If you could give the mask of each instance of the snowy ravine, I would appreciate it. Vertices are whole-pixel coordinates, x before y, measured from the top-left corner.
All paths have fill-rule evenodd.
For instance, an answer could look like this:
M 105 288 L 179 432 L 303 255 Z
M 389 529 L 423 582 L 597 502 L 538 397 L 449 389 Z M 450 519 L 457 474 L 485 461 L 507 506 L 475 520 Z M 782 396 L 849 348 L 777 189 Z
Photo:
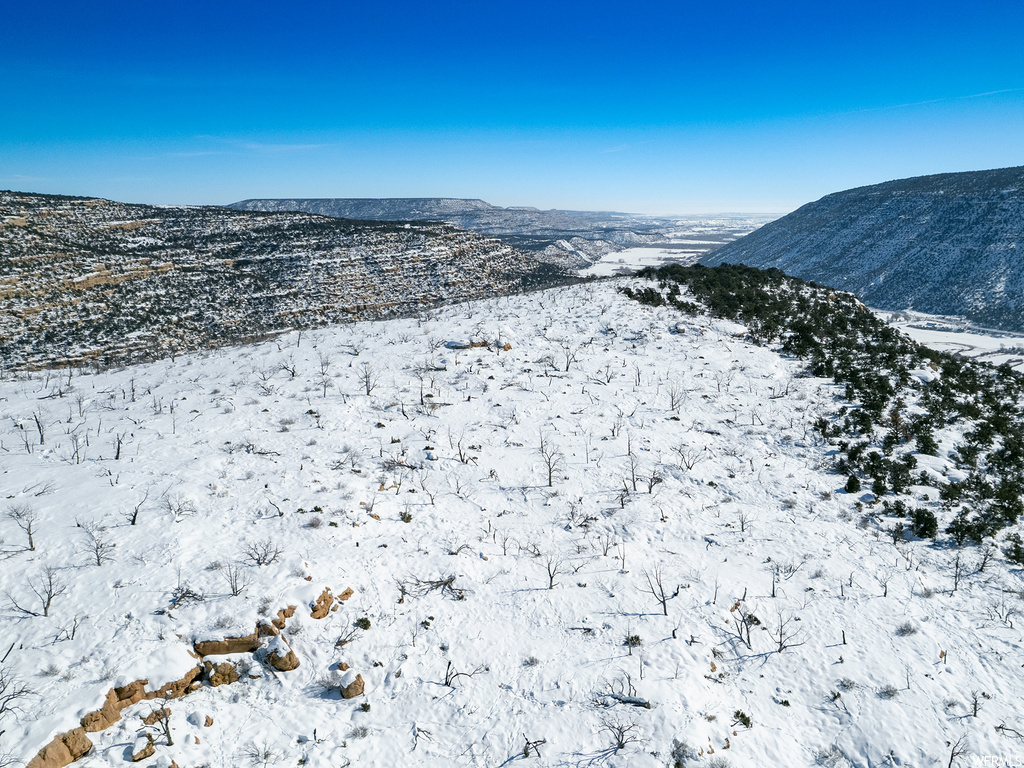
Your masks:
M 0 678 L 21 695 L 0 706 L 0 761 L 28 762 L 50 741 L 102 706 L 109 689 L 145 679 L 152 691 L 195 668 L 194 642 L 247 635 L 290 605 L 298 606 L 279 639 L 264 636 L 262 650 L 205 660 L 235 663 L 241 681 L 132 705 L 106 730 L 87 734 L 95 746 L 75 766 L 126 765 L 143 732 L 152 733 L 156 752 L 143 766 L 490 766 L 946 766 L 956 745 L 967 749 L 952 765 L 1014 765 L 1024 757 L 1021 574 L 997 553 L 980 573 L 972 567 L 953 592 L 952 551 L 927 541 L 894 542 L 855 506 L 871 499 L 842 492 L 846 478 L 829 472 L 832 449 L 811 426 L 843 405 L 831 382 L 801 377 L 801 362 L 744 342 L 740 325 L 639 305 L 616 292 L 628 279 L 446 307 L 412 319 L 346 325 L 99 374 L 51 372 L 0 381 Z M 320 620 L 310 612 L 325 587 L 354 594 Z M 166 703 L 174 746 L 140 719 Z M 265 654 L 291 646 L 300 664 L 291 672 L 272 669 Z M 344 700 L 338 690 L 359 674 L 364 694 Z M 48 617 L 42 614 L 48 574 L 54 580 Z M 957 436 L 939 433 L 943 456 Z M 940 460 L 922 456 L 922 465 L 939 472 Z

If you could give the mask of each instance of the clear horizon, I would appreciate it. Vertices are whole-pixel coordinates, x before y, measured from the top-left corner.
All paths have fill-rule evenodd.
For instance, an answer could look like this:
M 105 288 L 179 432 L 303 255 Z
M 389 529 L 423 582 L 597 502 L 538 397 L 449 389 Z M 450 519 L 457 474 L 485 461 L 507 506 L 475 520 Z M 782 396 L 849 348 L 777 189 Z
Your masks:
M 94 196 L 156 204 L 218 204 L 263 197 L 442 197 L 482 199 L 496 205 L 659 214 L 784 213 L 835 191 L 910 176 L 1024 165 L 1024 60 L 1018 38 L 1024 26 L 1024 5 L 1003 1 L 970 8 L 949 2 L 858 3 L 855 7 L 803 2 L 775 5 L 740 3 L 723 8 L 653 1 L 628 12 L 609 2 L 487 6 L 466 3 L 280 4 L 265 2 L 160 6 L 115 1 L 89 5 L 64 1 L 8 7 L 0 34 L 0 56 L 8 92 L 0 125 L 0 187 L 22 191 Z

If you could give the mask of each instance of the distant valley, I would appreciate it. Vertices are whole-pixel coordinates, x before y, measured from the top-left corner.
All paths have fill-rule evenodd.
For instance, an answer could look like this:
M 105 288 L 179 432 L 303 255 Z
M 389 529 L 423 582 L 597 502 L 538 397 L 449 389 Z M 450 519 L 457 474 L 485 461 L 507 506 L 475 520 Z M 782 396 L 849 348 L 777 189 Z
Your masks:
M 294 198 L 290 199 L 250 199 L 230 204 L 230 208 L 253 211 L 297 211 L 341 218 L 387 221 L 440 221 L 497 238 L 520 249 L 533 253 L 541 260 L 568 269 L 587 269 L 602 261 L 608 261 L 612 266 L 603 265 L 598 273 L 607 274 L 665 262 L 691 263 L 701 256 L 752 231 L 776 217 L 762 214 L 728 214 L 697 216 L 657 216 L 605 211 L 542 210 L 530 207 L 500 207 L 478 199 L 436 198 Z M 625 249 L 634 251 L 623 257 L 610 255 Z

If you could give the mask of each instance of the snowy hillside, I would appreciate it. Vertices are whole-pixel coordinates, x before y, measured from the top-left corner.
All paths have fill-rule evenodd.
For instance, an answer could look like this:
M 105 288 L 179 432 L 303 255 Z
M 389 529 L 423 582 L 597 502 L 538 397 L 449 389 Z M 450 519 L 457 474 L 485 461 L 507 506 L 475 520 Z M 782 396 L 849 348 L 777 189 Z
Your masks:
M 1024 241 L 1024 167 L 993 170 L 935 175 L 892 181 L 831 194 L 703 257 L 703 264 L 741 263 L 762 268 L 776 267 L 791 275 L 852 291 L 869 305 L 889 310 L 910 310 L 941 315 L 961 315 L 984 326 L 1024 331 L 1024 264 L 1019 253 Z
M 95 374 L 51 370 L 0 381 L 0 742 L 9 764 L 61 766 L 91 747 L 76 766 L 120 766 L 153 747 L 143 765 L 177 766 L 735 766 L 966 766 L 974 755 L 1010 765 L 1024 753 L 1021 572 L 998 549 L 892 533 L 893 518 L 867 493 L 848 493 L 820 421 L 839 422 L 844 391 L 769 344 L 756 345 L 736 322 L 638 304 L 617 289 L 660 291 L 659 282 L 634 278 L 442 307 L 413 318 L 356 323 Z M 937 455 L 919 455 L 925 476 L 963 478 L 949 457 L 960 427 L 936 428 Z M 944 514 L 933 485 L 911 485 L 901 496 Z M 927 366 L 912 371 L 915 382 L 941 375 Z
M 331 322 L 393 316 L 452 301 L 494 295 L 560 280 L 557 271 L 501 242 L 441 224 L 404 224 L 341 220 L 308 214 L 242 212 L 216 207 L 165 207 L 127 204 L 101 199 L 0 192 L 0 364 L 19 367 L 136 362 L 213 345 L 262 339 L 285 330 L 315 327 Z

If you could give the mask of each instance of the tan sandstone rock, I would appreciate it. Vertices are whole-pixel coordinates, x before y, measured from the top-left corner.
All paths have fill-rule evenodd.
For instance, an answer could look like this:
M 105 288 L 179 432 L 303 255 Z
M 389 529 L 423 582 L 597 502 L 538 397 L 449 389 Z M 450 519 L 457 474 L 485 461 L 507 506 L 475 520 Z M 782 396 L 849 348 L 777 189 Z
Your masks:
M 139 762 L 148 758 L 155 754 L 155 746 L 151 734 L 146 734 L 145 739 L 141 738 L 137 739 L 132 751 L 131 758 L 132 762 Z
M 351 683 L 346 686 L 342 687 L 340 692 L 343 699 L 351 699 L 363 694 L 364 690 L 364 682 L 361 675 L 357 675 Z
M 217 655 L 223 655 L 255 651 L 259 646 L 259 635 L 255 630 L 252 634 L 238 637 L 228 638 L 217 641 L 205 641 L 194 644 L 194 648 L 200 656 Z
M 311 611 L 311 617 L 318 620 L 325 618 L 328 614 L 334 602 L 334 597 L 329 587 L 326 587 L 321 594 L 315 601 Z
M 211 686 L 216 687 L 222 685 L 236 683 L 239 679 L 239 675 L 234 665 L 229 662 L 225 662 L 215 665 L 207 661 L 205 664 L 207 676 Z
M 80 727 L 57 736 L 31 760 L 27 763 L 26 768 L 62 768 L 81 758 L 89 752 L 93 746 L 84 729 Z

